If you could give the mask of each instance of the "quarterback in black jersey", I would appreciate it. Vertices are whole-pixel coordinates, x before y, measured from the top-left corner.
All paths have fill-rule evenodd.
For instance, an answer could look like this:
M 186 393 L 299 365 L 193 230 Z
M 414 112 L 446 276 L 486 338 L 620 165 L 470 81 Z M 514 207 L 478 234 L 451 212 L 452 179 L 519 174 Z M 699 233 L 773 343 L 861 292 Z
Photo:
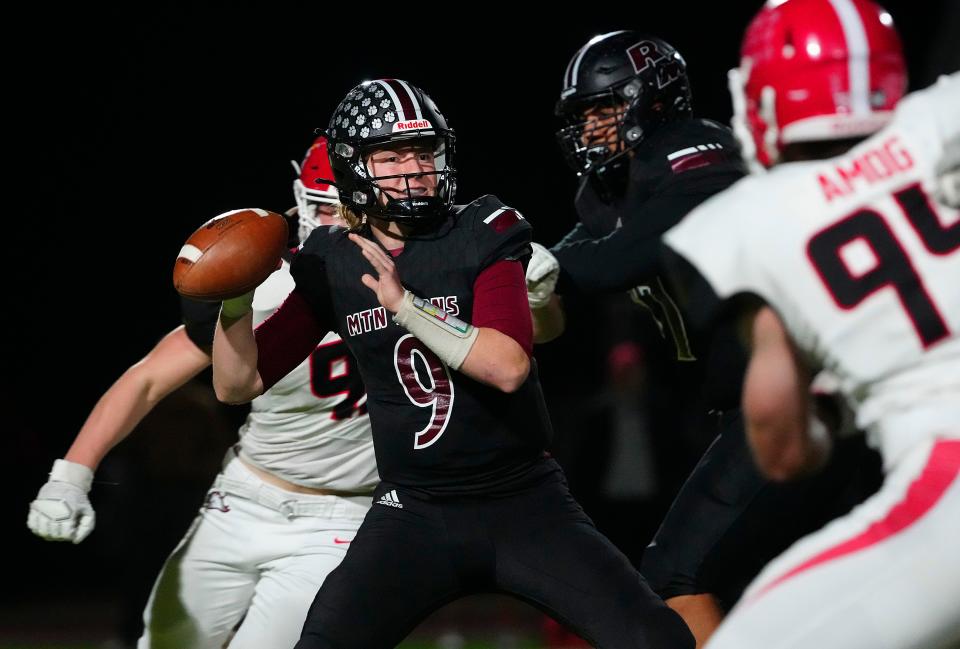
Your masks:
M 822 482 L 789 489 L 772 486 L 756 471 L 747 445 L 739 405 L 745 357 L 734 327 L 692 329 L 668 291 L 660 266 L 661 236 L 700 204 L 747 174 L 737 141 L 728 128 L 692 115 L 692 101 L 684 60 L 674 48 L 659 38 L 632 31 L 618 31 L 594 37 L 575 54 L 568 65 L 556 114 L 565 122 L 557 136 L 567 161 L 581 179 L 575 202 L 579 223 L 551 251 L 536 244 L 526 275 L 537 343 L 553 339 L 563 331 L 562 295 L 576 292 L 605 293 L 625 291 L 652 316 L 679 361 L 674 387 L 688 410 L 699 410 L 704 433 L 716 438 L 676 498 L 653 542 L 645 550 L 641 570 L 657 593 L 684 617 L 701 646 L 758 570 L 796 538 L 821 525 L 827 514 L 813 507 L 837 485 Z M 834 470 L 828 480 L 844 479 Z
M 505 592 L 536 605 L 601 648 L 693 647 L 693 640 L 680 618 L 657 598 L 629 562 L 596 528 L 569 493 L 561 468 L 543 451 L 551 432 L 531 351 L 532 331 L 522 264 L 529 255 L 530 226 L 520 213 L 488 195 L 465 205 L 455 205 L 454 134 L 430 98 L 415 86 L 397 79 L 380 79 L 356 86 L 339 105 L 329 124 L 330 159 L 348 227 L 316 229 L 296 255 L 291 270 L 298 286 L 274 317 L 252 332 L 247 296 L 225 302 L 214 341 L 214 384 L 221 399 L 240 402 L 254 397 L 298 364 L 328 326 L 339 332 L 355 356 L 366 387 L 381 482 L 374 495 L 374 505 L 351 544 L 346 560 L 325 582 L 309 611 L 297 649 L 395 647 L 421 619 L 448 601 L 475 592 Z

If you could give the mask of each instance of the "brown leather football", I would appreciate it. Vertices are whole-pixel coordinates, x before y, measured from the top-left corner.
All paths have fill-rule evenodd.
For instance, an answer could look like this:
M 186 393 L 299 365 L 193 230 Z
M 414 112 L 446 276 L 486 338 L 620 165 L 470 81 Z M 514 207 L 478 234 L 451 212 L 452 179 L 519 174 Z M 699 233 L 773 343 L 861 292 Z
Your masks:
M 181 249 L 174 265 L 173 280 L 175 289 L 183 296 L 202 301 L 220 301 L 241 295 L 257 287 L 277 268 L 288 239 L 288 227 L 285 218 L 279 214 L 260 209 L 242 209 L 224 213 L 211 219 L 194 232 Z

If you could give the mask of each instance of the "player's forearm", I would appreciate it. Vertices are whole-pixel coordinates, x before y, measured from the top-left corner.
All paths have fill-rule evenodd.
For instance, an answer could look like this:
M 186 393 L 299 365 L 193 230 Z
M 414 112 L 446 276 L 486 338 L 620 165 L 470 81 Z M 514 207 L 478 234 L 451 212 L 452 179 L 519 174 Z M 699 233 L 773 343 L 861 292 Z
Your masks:
M 658 270 L 658 237 L 644 239 L 630 236 L 631 232 L 620 229 L 606 237 L 572 243 L 555 247 L 551 251 L 560 263 L 561 269 L 557 290 L 561 294 L 571 291 L 586 293 L 613 293 L 625 291 L 639 284 L 648 283 Z
M 148 399 L 149 387 L 137 365 L 127 370 L 101 398 L 91 412 L 67 453 L 64 459 L 81 464 L 95 470 L 108 452 L 128 435 L 151 409 L 155 403 Z
M 829 436 L 815 426 L 801 430 L 801 426 L 796 422 L 790 422 L 787 427 L 765 426 L 754 422 L 748 422 L 747 427 L 748 436 L 757 466 L 765 477 L 774 481 L 785 481 L 795 479 L 813 473 L 822 466 L 829 454 L 831 445 Z
M 220 401 L 231 404 L 245 403 L 259 396 L 264 390 L 264 385 L 257 368 L 258 348 L 252 325 L 252 311 L 234 319 L 221 315 L 216 327 L 213 346 L 213 382 L 216 395 Z
M 533 341 L 538 344 L 549 342 L 557 338 L 565 331 L 565 317 L 562 302 L 557 295 L 552 295 L 549 302 L 543 308 L 531 308 L 531 312 L 533 324 Z
M 493 328 L 481 327 L 472 347 L 459 370 L 474 380 L 508 393 L 516 391 L 525 382 L 530 370 L 530 360 L 525 350 L 512 338 Z
M 195 376 L 210 363 L 209 355 L 192 343 L 181 326 L 163 338 L 146 357 L 128 369 L 104 394 L 91 412 L 64 458 L 95 470 L 110 450 L 128 436 L 157 403 Z
M 824 441 L 817 428 L 811 426 L 812 403 L 809 397 L 809 375 L 797 357 L 781 321 L 769 307 L 759 309 L 753 323 L 752 332 L 753 350 L 744 381 L 743 408 L 749 442 L 759 470 L 772 480 L 787 480 L 811 471 L 817 467 L 824 457 Z

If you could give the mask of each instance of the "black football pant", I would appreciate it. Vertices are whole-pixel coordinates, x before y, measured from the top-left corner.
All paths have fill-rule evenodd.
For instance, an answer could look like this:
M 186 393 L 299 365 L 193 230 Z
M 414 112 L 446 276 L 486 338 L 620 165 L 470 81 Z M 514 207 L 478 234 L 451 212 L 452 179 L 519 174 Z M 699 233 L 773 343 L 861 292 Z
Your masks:
M 503 592 L 533 604 L 568 627 L 600 649 L 692 649 L 695 642 L 681 619 L 657 597 L 623 554 L 599 532 L 570 494 L 560 470 L 511 495 L 481 498 L 420 499 L 400 486 L 382 483 L 375 492 L 373 504 L 341 565 L 328 576 L 311 606 L 296 649 L 384 649 L 394 647 L 427 615 L 457 597 L 480 592 Z
M 798 539 L 822 527 L 831 520 L 844 514 L 879 488 L 883 477 L 879 457 L 858 438 L 839 440 L 826 467 L 815 475 L 788 483 L 767 482 L 756 468 L 747 441 L 740 411 L 730 411 L 720 419 L 720 434 L 706 452 L 678 494 L 652 542 L 644 552 L 641 570 L 655 592 L 665 599 L 683 595 L 712 593 L 726 610 L 730 608 L 761 569 Z

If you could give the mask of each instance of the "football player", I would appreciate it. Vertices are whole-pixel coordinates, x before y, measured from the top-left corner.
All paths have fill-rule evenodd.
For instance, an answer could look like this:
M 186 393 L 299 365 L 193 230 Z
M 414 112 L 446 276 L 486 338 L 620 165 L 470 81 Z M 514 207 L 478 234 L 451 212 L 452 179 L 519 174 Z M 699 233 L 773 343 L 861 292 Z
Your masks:
M 680 618 L 657 598 L 629 562 L 596 528 L 571 496 L 559 465 L 543 451 L 551 432 L 532 353 L 532 331 L 522 264 L 529 253 L 530 226 L 520 213 L 489 194 L 464 205 L 455 205 L 454 133 L 431 99 L 417 87 L 399 79 L 381 79 L 357 85 L 339 105 L 328 124 L 332 167 L 349 228 L 318 228 L 294 258 L 292 272 L 297 286 L 282 307 L 254 333 L 247 295 L 225 302 L 214 341 L 214 383 L 220 398 L 233 403 L 255 397 L 296 366 L 328 327 L 339 331 L 358 361 L 366 388 L 381 482 L 374 495 L 374 505 L 352 543 L 344 563 L 325 581 L 309 612 L 298 649 L 326 647 L 378 649 L 396 646 L 422 618 L 452 599 L 474 592 L 503 592 L 522 598 L 567 624 L 598 647 L 692 647 L 693 641 Z
M 575 54 L 567 67 L 557 112 L 566 124 L 557 135 L 569 163 L 581 178 L 575 205 L 581 222 L 552 251 L 537 247 L 527 273 L 530 302 L 543 339 L 560 334 L 563 324 L 562 304 L 555 293 L 629 291 L 634 300 L 653 316 L 665 338 L 673 344 L 678 362 L 673 386 L 685 411 L 696 413 L 705 436 L 717 436 L 682 488 L 643 558 L 641 570 L 653 587 L 684 618 L 701 647 L 752 577 L 788 544 L 861 499 L 873 486 L 871 467 L 860 469 L 865 451 L 858 442 L 848 442 L 826 472 L 816 480 L 786 487 L 768 483 L 753 466 L 738 407 L 744 354 L 733 326 L 690 327 L 663 283 L 658 252 L 661 235 L 697 205 L 741 178 L 747 172 L 730 129 L 692 116 L 692 99 L 683 58 L 663 40 L 628 30 L 596 36 Z
M 342 559 L 370 504 L 370 493 L 378 481 L 363 387 L 353 358 L 337 335 L 327 332 L 303 363 L 254 402 L 236 445 L 227 452 L 221 473 L 216 477 L 197 518 L 158 576 L 144 614 L 144 632 L 137 645 L 142 649 L 220 649 L 242 619 L 229 648 L 290 648 L 296 641 L 305 613 L 319 585 Z M 111 448 L 123 440 L 158 402 L 211 364 L 210 349 L 220 304 L 183 300 L 184 324 L 166 335 L 146 357 L 126 371 L 98 402 L 64 458 L 56 460 L 48 480 L 30 506 L 28 525 L 34 533 L 50 540 L 81 542 L 94 528 L 95 514 L 87 497 L 96 467 Z M 336 189 L 316 179 L 330 175 L 326 140 L 320 137 L 309 149 L 294 185 L 300 238 L 317 226 L 338 222 Z M 291 290 L 290 263 L 286 262 L 255 292 L 253 305 L 255 321 L 266 320 Z
M 810 390 L 811 378 L 825 368 L 835 375 L 843 401 L 856 411 L 856 422 L 882 454 L 886 476 L 880 491 L 846 515 L 797 542 L 762 570 L 707 646 L 711 649 L 792 648 L 951 647 L 960 642 L 960 563 L 956 550 L 960 497 L 960 247 L 958 212 L 933 201 L 938 167 L 949 141 L 960 133 L 960 76 L 956 75 L 895 105 L 905 85 L 903 61 L 890 15 L 865 0 L 792 0 L 769 4 L 752 20 L 743 42 L 740 69 L 731 75 L 738 129 L 749 155 L 771 171 L 745 180 L 699 208 L 666 235 L 666 243 L 686 261 L 668 253 L 685 294 L 705 319 L 731 312 L 739 316 L 750 334 L 752 353 L 744 383 L 743 406 L 752 453 L 764 474 L 779 481 L 809 473 L 822 464 L 830 448 L 829 422 L 817 416 Z

